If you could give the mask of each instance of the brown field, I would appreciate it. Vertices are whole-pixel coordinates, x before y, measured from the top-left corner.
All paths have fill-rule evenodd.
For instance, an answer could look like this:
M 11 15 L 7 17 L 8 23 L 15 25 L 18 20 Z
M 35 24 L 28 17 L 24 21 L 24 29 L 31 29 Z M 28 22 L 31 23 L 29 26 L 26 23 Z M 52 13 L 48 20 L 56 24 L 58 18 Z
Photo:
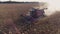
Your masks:
M 34 24 L 31 24 L 27 26 L 23 25 L 25 26 L 18 25 L 15 23 L 19 23 L 15 21 L 20 18 L 19 16 L 21 13 L 26 14 L 29 10 L 31 7 L 37 7 L 38 6 L 39 8 L 39 4 L 0 4 L 0 31 L 1 31 L 5 34 L 60 34 L 60 30 L 59 32 L 60 28 L 59 29 L 60 25 L 60 12 L 57 12 L 57 13 L 47 17 L 40 19 L 37 20 L 39 21 L 32 23 Z
M 31 3 L 27 4 L 29 3 L 23 4 L 25 3 L 18 4 L 20 3 L 16 4 L 0 4 L 0 15 L 5 18 L 6 17 L 10 17 L 14 16 L 14 18 L 17 18 L 19 14 L 20 15 L 22 12 L 24 14 L 28 12 L 31 7 L 35 7 L 39 6 L 39 4 Z
M 4 34 L 5 34 L 7 30 L 7 34 L 9 33 L 9 30 L 12 31 L 10 30 L 14 31 L 15 28 L 16 32 L 20 32 L 19 31 L 20 27 L 17 31 L 17 28 L 15 24 L 13 22 L 20 18 L 20 16 L 19 18 L 20 14 L 26 14 L 29 10 L 29 9 L 33 7 L 37 7 L 38 6 L 39 8 L 39 4 L 32 3 L 28 3 L 24 4 L 25 3 L 18 4 L 20 3 L 16 4 L 8 4 L 4 3 L 6 4 L 0 4 L 0 30 L 3 30 Z M 9 25 L 13 24 L 12 25 L 12 26 Z M 7 29 L 5 28 L 8 27 Z M 11 28 L 12 28 L 12 29 L 8 29 Z M 16 33 L 11 33 L 14 34 Z M 16 21 L 16 23 L 17 23 L 17 22 Z M 19 33 L 19 34 L 20 34 L 21 33 Z

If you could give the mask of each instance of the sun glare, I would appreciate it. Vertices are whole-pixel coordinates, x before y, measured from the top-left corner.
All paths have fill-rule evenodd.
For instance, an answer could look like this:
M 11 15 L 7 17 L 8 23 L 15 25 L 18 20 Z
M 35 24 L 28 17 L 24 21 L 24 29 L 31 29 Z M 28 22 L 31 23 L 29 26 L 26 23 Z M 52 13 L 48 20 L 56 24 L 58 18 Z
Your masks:
M 39 2 L 47 2 L 48 4 L 48 8 L 46 12 L 46 14 L 50 14 L 49 15 L 56 11 L 59 11 L 60 9 L 60 0 L 39 0 Z

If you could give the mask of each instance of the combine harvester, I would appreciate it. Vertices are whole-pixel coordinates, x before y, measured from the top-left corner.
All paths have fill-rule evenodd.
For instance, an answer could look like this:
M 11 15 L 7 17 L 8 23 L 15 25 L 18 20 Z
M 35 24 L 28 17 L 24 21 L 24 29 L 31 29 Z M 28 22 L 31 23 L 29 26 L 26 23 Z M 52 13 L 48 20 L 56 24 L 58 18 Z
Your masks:
M 5 34 L 6 33 L 6 34 L 21 34 L 21 32 L 18 30 L 17 26 L 16 26 L 15 21 L 17 21 L 20 17 L 19 17 L 21 14 L 26 15 L 30 10 L 29 9 L 31 9 L 31 8 L 37 8 L 37 7 L 44 6 L 45 3 L 40 3 L 40 2 L 14 2 L 14 1 L 0 2 L 0 20 L 2 20 L 0 21 L 2 24 L 0 24 L 1 25 L 0 30 L 2 31 L 0 33 L 2 33 L 3 32 Z M 3 27 L 7 27 L 5 30 L 8 29 L 8 31 L 4 31 L 4 28 L 1 29 L 1 27 L 3 26 Z M 13 32 L 11 32 L 12 30 Z M 8 33 L 5 32 L 8 32 Z M 6 25 L 4 26 L 4 25 Z M 3 24 L 3 25 L 2 25 Z M 7 26 L 8 26 L 8 27 Z M 13 30 L 14 30 L 14 31 Z

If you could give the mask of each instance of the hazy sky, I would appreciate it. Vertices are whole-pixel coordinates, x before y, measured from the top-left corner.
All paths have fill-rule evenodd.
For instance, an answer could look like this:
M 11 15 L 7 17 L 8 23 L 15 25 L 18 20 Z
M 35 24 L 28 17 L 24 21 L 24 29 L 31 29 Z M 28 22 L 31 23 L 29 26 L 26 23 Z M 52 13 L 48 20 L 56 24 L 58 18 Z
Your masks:
M 19 1 L 19 2 L 23 1 L 34 2 L 32 1 L 37 2 L 47 2 L 48 4 L 48 10 L 45 12 L 48 14 L 50 14 L 54 12 L 54 10 L 60 10 L 60 0 L 11 0 L 14 1 Z M 1 1 L 9 1 L 7 0 L 0 0 Z

